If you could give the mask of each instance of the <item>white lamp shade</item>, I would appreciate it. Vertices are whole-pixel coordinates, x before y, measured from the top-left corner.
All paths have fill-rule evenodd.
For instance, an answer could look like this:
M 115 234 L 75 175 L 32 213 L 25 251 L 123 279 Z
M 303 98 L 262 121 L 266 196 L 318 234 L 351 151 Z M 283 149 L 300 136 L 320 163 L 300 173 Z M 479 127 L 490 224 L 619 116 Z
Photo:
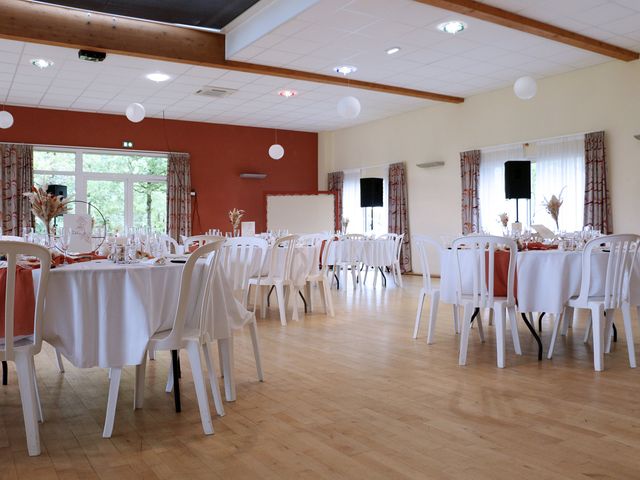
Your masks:
M 517 97 L 524 100 L 528 100 L 533 98 L 537 92 L 537 85 L 536 80 L 529 76 L 525 76 L 516 80 L 514 84 L 514 91 Z
M 269 155 L 272 159 L 277 160 L 281 159 L 284 155 L 285 152 L 283 147 L 279 144 L 274 144 L 272 145 L 271 145 L 268 151 Z
M 9 128 L 13 125 L 14 121 L 13 115 L 10 112 L 2 110 L 4 111 L 0 111 L 0 129 L 7 129 Z
M 337 105 L 337 110 L 339 115 L 344 118 L 349 119 L 354 119 L 358 117 L 360 113 L 361 109 L 361 105 L 358 99 L 352 96 L 348 96 L 340 99 Z
M 145 117 L 146 112 L 144 106 L 139 103 L 133 103 L 128 105 L 126 109 L 126 116 L 128 120 L 134 123 L 138 123 L 142 121 Z

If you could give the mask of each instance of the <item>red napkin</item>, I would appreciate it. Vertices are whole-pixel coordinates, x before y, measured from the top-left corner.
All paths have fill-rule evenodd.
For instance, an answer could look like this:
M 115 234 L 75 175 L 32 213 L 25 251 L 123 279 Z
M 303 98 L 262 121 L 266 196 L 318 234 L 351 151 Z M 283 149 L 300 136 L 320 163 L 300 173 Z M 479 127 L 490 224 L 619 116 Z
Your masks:
M 556 245 L 547 245 L 540 242 L 530 242 L 526 244 L 526 249 L 529 250 L 551 250 L 556 249 L 559 247 Z
M 494 297 L 507 297 L 508 268 L 509 266 L 510 252 L 505 250 L 498 250 L 494 252 Z M 514 295 L 517 295 L 517 269 L 514 278 Z M 487 286 L 489 282 L 489 273 L 487 269 L 486 276 Z M 488 261 L 488 251 L 486 254 Z
M 31 269 L 21 267 L 17 265 L 16 274 L 15 296 L 14 311 L 14 336 L 25 335 L 29 335 L 33 333 L 33 325 L 35 310 L 35 298 L 32 274 Z M 5 301 L 6 291 L 7 269 L 3 267 L 0 271 L 0 338 L 4 338 L 5 332 Z

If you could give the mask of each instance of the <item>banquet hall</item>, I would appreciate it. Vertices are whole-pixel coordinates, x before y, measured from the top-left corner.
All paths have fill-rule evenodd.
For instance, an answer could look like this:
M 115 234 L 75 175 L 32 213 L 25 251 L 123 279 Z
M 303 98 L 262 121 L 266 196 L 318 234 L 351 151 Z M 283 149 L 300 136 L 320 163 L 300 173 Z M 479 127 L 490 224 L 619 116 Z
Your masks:
M 356 479 L 638 479 L 640 379 L 636 351 L 640 337 L 640 162 L 640 0 L 141 0 L 0 0 L 0 479 Z

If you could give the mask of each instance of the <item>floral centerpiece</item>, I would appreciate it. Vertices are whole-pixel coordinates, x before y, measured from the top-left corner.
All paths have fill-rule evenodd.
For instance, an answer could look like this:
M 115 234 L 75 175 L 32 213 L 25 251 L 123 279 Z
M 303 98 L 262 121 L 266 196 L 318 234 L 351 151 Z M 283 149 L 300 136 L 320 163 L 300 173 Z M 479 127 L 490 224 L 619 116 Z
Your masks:
M 45 185 L 41 187 L 33 186 L 30 192 L 24 194 L 30 201 L 32 213 L 44 223 L 48 237 L 52 233 L 51 228 L 51 221 L 56 217 L 68 213 L 70 209 L 69 204 L 73 200 L 69 197 L 65 198 L 61 196 L 57 196 L 47 192 L 48 185 Z
M 349 223 L 349 218 L 345 217 L 342 217 L 341 220 L 342 233 L 346 234 L 348 225 Z
M 543 205 L 552 218 L 555 222 L 556 226 L 556 230 L 560 231 L 559 230 L 559 224 L 558 220 L 559 216 L 559 210 L 563 203 L 562 194 L 563 188 L 558 196 L 554 195 L 548 200 L 545 198 Z
M 236 236 L 240 228 L 241 220 L 246 211 L 242 210 L 239 210 L 235 207 L 233 210 L 229 211 L 228 216 L 229 214 L 229 219 L 232 225 L 234 236 Z
M 504 212 L 498 215 L 498 218 L 503 227 L 503 232 L 506 236 L 508 226 L 509 218 L 508 213 Z

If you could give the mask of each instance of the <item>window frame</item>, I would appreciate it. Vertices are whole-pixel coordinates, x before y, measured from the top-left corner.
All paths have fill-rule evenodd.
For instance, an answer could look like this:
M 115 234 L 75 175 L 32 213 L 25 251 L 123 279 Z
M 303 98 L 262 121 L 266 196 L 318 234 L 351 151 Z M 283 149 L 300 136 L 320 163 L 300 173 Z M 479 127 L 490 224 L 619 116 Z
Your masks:
M 38 145 L 34 147 L 34 154 L 39 151 L 48 152 L 75 153 L 75 170 L 36 170 L 34 165 L 33 175 L 42 175 L 46 176 L 65 175 L 75 177 L 75 199 L 83 202 L 87 202 L 87 183 L 92 180 L 105 181 L 119 181 L 124 183 L 124 228 L 128 229 L 134 226 L 134 198 L 133 183 L 167 183 L 167 175 L 154 175 L 127 173 L 87 172 L 83 170 L 84 163 L 83 158 L 84 154 L 138 156 L 164 158 L 168 161 L 168 154 L 156 152 L 123 150 L 119 149 L 75 148 L 55 146 Z M 87 214 L 87 203 L 79 203 L 75 207 L 75 212 L 81 214 Z

